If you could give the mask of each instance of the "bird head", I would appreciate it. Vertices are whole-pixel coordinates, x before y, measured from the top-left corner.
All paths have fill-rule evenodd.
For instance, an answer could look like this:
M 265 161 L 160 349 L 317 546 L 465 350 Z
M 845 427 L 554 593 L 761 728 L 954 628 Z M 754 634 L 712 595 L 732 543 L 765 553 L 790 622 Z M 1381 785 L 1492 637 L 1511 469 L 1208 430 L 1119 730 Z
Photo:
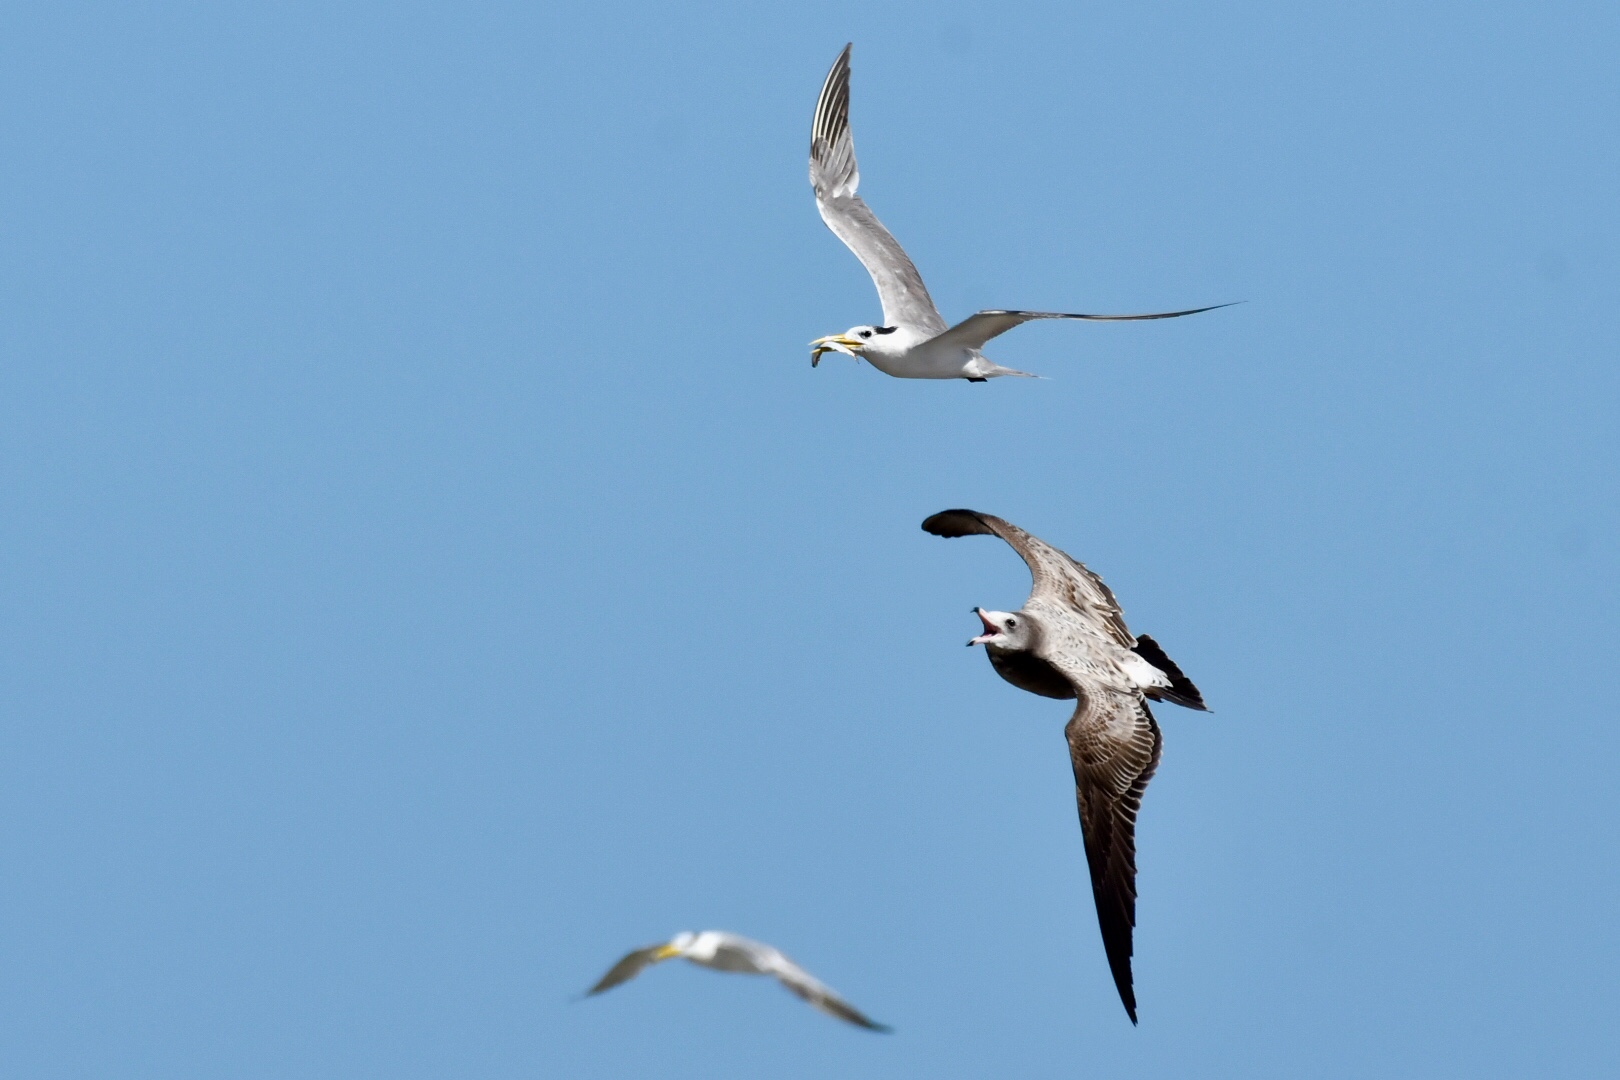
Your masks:
M 665 960 L 684 955 L 694 942 L 698 935 L 689 931 L 682 931 L 665 944 L 659 947 L 653 954 L 652 958 L 654 962 L 661 962 Z
M 975 607 L 972 612 L 980 618 L 985 632 L 967 642 L 967 646 L 982 645 L 1009 651 L 1021 651 L 1029 648 L 1031 641 L 1031 625 L 1026 615 L 996 611 L 989 611 Z
M 894 337 L 898 327 L 861 325 L 854 327 L 842 334 L 826 336 L 811 342 L 813 367 L 817 365 L 822 354 L 828 352 L 839 352 L 857 359 L 868 353 L 882 354 L 904 350 L 894 348 L 897 343 Z

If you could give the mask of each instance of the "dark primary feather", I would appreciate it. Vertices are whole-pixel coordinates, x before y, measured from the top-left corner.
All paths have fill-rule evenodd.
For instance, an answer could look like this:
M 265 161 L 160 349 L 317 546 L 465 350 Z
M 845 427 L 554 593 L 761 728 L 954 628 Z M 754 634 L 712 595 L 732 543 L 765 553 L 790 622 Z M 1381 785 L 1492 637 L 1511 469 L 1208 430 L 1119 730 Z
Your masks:
M 1076 797 L 1100 929 L 1109 965 L 1122 1002 L 1133 1025 L 1138 1021 L 1131 965 L 1136 900 L 1135 826 L 1143 794 L 1159 762 L 1162 745 L 1161 732 L 1144 702 L 1089 700 L 1083 697 L 1066 729 L 1076 787 Z M 1138 709 L 1130 736 L 1124 740 L 1100 738 L 1100 727 L 1114 708 Z
M 937 536 L 948 538 L 957 538 L 969 535 L 998 535 L 986 520 L 987 516 L 968 509 L 951 509 L 931 515 L 923 521 L 921 528 L 925 531 Z

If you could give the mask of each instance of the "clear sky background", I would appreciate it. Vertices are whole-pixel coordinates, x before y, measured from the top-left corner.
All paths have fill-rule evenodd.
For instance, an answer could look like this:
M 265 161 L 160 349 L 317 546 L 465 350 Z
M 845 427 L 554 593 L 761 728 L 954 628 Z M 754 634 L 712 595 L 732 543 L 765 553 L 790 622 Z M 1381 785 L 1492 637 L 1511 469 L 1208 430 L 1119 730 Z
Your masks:
M 1620 1072 L 1620 786 L 1616 715 L 1620 412 L 1620 15 L 1612 4 L 859 4 L 657 8 L 632 4 L 12 5 L 0 39 L 0 1050 L 16 1077 L 1583 1077 Z M 973 606 L 1017 607 L 1028 576 L 1003 544 L 925 536 L 921 518 L 953 505 L 1000 513 L 1091 564 L 1206 693 L 1214 715 L 1160 708 L 1166 751 L 1139 822 L 1138 1029 L 1118 1006 L 1095 927 L 1062 732 L 1066 707 L 1010 688 L 968 649 Z M 1244 306 L 1165 324 L 1027 326 L 994 343 L 993 358 L 1050 379 L 936 384 L 893 380 L 835 355 L 812 371 L 805 342 L 880 317 L 869 279 L 818 219 L 804 173 L 811 108 L 827 65 L 851 38 L 862 192 L 916 259 L 947 318 L 989 306 L 1132 312 L 1245 300 Z M 706 926 L 771 940 L 897 1032 L 883 1037 L 840 1026 L 767 984 L 670 964 L 603 998 L 569 1003 L 627 948 Z

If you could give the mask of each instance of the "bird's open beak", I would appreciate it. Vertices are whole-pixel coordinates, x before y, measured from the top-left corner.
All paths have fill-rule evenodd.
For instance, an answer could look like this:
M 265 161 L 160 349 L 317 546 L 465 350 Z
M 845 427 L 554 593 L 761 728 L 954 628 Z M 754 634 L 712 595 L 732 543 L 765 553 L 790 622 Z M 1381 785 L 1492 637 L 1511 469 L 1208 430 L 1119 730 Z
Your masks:
M 843 334 L 839 334 L 819 338 L 809 343 L 813 349 L 811 360 L 813 368 L 817 365 L 822 354 L 829 351 L 842 353 L 858 359 L 860 355 L 855 351 L 862 343 Z
M 985 615 L 982 609 L 976 608 L 972 611 L 979 617 L 986 633 L 972 639 L 966 643 L 969 647 L 986 643 L 1001 633 L 1000 628 L 996 627 Z

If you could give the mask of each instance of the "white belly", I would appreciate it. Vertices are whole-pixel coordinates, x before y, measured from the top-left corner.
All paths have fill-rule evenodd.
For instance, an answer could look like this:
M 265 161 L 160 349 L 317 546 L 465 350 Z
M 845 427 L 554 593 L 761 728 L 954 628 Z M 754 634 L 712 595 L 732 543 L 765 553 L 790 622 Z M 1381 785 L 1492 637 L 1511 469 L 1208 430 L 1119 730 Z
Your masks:
M 874 367 L 886 374 L 899 378 L 928 379 L 982 378 L 992 373 L 997 366 L 984 358 L 978 351 L 949 345 L 932 348 L 930 341 L 924 343 L 898 356 L 880 356 L 868 354 L 865 358 Z

